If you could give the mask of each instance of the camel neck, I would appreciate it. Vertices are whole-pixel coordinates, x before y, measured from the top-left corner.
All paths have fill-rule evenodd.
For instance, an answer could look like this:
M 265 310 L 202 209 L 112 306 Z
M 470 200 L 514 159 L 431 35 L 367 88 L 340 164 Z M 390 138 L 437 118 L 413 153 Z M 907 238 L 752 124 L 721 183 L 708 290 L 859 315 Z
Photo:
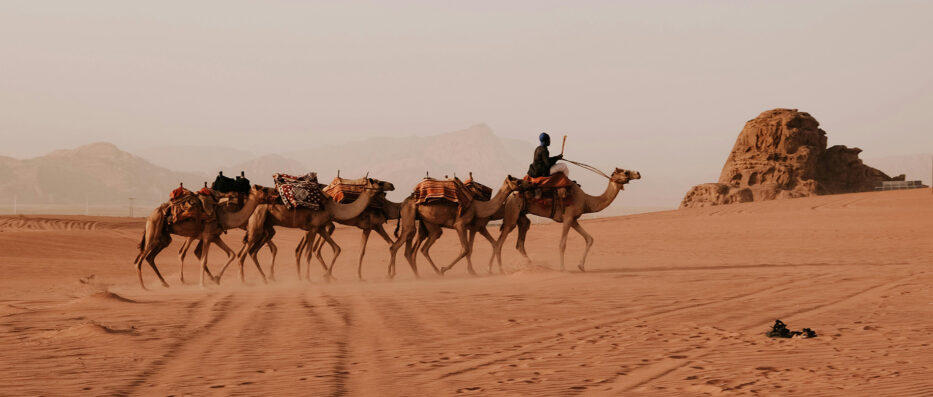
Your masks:
M 251 193 L 242 207 L 238 211 L 229 213 L 219 210 L 217 212 L 219 220 L 224 229 L 229 229 L 238 228 L 246 224 L 250 216 L 258 205 L 259 201 L 254 194 Z
M 584 194 L 584 209 L 583 213 L 593 213 L 602 211 L 610 205 L 618 195 L 620 191 L 620 187 L 616 182 L 610 181 L 605 191 L 600 196 L 591 196 L 585 193 Z
M 336 202 L 332 199 L 325 201 L 325 206 L 334 219 L 341 221 L 346 221 L 357 217 L 368 207 L 375 193 L 370 189 L 366 189 L 354 202 L 347 204 L 341 204 Z
M 486 218 L 490 217 L 500 209 L 501 209 L 512 190 L 507 183 L 504 183 L 497 192 L 495 196 L 488 201 L 483 201 L 473 200 L 473 205 L 476 210 L 476 216 L 482 218 Z
M 383 199 L 383 203 L 382 208 L 385 215 L 387 219 L 391 220 L 392 219 L 400 219 L 400 214 L 402 203 L 396 203 L 392 202 L 387 199 Z

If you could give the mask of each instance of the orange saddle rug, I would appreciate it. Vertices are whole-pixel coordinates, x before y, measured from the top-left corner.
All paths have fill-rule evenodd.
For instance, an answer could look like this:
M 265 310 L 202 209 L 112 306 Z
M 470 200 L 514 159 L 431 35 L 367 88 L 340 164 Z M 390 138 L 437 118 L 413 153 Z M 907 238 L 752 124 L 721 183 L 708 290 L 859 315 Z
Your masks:
M 473 197 L 463 182 L 456 178 L 448 180 L 438 180 L 431 178 L 425 178 L 415 187 L 412 196 L 415 200 L 416 204 L 420 204 L 435 200 L 442 200 L 458 204 L 460 213 L 471 204 Z
M 334 199 L 336 202 L 345 204 L 355 201 L 366 189 L 368 185 L 368 181 L 366 178 L 356 179 L 344 179 L 339 177 L 335 177 L 332 182 L 325 187 L 323 189 L 324 194 Z
M 526 181 L 531 182 L 534 188 L 547 189 L 554 189 L 568 187 L 572 186 L 575 183 L 569 179 L 564 173 L 560 172 L 549 176 L 543 177 L 531 177 L 527 175 L 522 179 Z

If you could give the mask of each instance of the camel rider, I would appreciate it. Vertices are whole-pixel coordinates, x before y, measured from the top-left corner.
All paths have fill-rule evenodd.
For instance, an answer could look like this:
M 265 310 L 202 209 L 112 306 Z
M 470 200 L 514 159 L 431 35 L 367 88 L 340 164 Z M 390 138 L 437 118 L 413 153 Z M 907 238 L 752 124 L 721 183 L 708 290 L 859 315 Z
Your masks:
M 561 171 L 565 176 L 569 176 L 569 170 L 566 164 L 558 164 L 557 161 L 562 159 L 562 154 L 552 157 L 549 156 L 548 146 L 550 145 L 550 138 L 547 133 L 543 132 L 539 135 L 540 146 L 535 149 L 533 161 L 529 167 L 528 174 L 531 177 L 544 177 L 552 175 Z

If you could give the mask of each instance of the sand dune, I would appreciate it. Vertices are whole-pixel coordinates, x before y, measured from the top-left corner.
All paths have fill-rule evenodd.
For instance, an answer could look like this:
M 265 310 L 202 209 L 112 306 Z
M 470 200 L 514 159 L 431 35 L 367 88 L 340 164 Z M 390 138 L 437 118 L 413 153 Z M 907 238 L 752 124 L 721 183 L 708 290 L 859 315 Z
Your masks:
M 597 238 L 585 273 L 556 271 L 558 224 L 534 225 L 526 244 L 534 262 L 524 264 L 510 244 L 505 251 L 506 275 L 470 277 L 461 263 L 443 279 L 430 273 L 421 258 L 422 281 L 414 279 L 403 258 L 396 281 L 385 281 L 386 243 L 372 238 L 364 264 L 365 282 L 354 280 L 360 232 L 340 227 L 335 238 L 345 248 L 335 270 L 339 281 L 324 284 L 318 264 L 311 265 L 311 283 L 296 280 L 293 250 L 300 234 L 280 229 L 275 282 L 263 286 L 253 265 L 247 261 L 245 286 L 230 269 L 221 284 L 204 289 L 178 282 L 177 239 L 157 260 L 172 287 L 160 288 L 150 269 L 144 269 L 151 293 L 139 289 L 131 263 L 142 227 L 141 219 L 65 217 L 0 218 L 0 311 L 4 354 L 0 360 L 0 394 L 287 395 L 696 395 L 933 395 L 930 321 L 933 250 L 933 195 L 927 190 L 842 195 L 672 211 L 586 221 L 584 226 Z M 813 327 L 820 335 L 814 339 L 770 339 L 762 335 L 777 317 L 793 328 Z M 457 253 L 449 231 L 432 252 L 441 264 Z M 582 239 L 573 235 L 568 248 L 569 269 L 582 254 Z M 490 249 L 479 240 L 474 264 L 484 274 Z M 197 267 L 190 258 L 184 272 L 189 283 L 197 279 Z M 234 231 L 222 237 L 236 249 L 243 233 Z M 218 269 L 224 257 L 213 249 L 210 266 Z M 260 257 L 268 274 L 269 256 L 265 249 Z

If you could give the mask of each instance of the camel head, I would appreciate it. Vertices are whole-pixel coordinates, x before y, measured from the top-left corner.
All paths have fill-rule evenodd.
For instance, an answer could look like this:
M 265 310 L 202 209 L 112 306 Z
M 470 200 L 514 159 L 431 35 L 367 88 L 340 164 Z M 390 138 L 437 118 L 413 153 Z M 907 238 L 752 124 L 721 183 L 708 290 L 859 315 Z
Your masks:
M 501 188 L 510 193 L 514 191 L 523 191 L 532 188 L 531 182 L 516 178 L 508 174 Z
M 259 185 L 253 185 L 250 191 L 250 197 L 255 198 L 262 204 L 271 204 L 277 202 L 279 198 L 279 194 L 275 188 L 264 187 Z
M 383 192 L 394 191 L 394 185 L 390 182 L 378 180 L 373 178 L 367 178 L 369 187 L 378 191 Z
M 640 172 L 636 171 L 628 170 L 617 168 L 612 174 L 610 178 L 610 182 L 617 184 L 620 190 L 624 188 L 624 185 L 632 180 L 636 180 L 641 178 Z

